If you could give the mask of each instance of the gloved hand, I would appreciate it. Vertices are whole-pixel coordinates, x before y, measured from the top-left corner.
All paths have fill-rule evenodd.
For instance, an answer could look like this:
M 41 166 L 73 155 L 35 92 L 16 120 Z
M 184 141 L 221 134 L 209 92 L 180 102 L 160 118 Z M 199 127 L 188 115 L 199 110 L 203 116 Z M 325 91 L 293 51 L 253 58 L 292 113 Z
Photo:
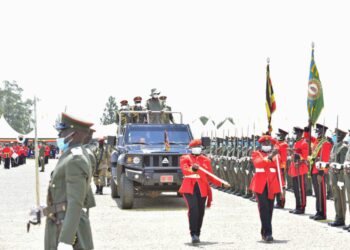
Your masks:
M 73 248 L 73 246 L 62 242 L 59 242 L 57 249 L 58 250 L 72 250 Z
M 192 165 L 192 171 L 196 172 L 197 170 L 198 172 L 199 166 L 197 164 L 193 164 L 195 165 Z
M 231 186 L 231 185 L 227 183 L 228 184 L 224 184 L 223 182 L 222 187 L 225 188 L 230 188 Z

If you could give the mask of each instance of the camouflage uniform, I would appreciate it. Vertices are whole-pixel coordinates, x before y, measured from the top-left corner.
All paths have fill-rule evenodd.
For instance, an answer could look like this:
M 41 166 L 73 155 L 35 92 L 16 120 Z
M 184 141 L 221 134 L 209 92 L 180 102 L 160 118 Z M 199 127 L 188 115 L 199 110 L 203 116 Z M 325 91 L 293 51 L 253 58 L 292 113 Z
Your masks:
M 100 144 L 99 148 L 97 150 L 96 157 L 97 161 L 97 165 L 94 172 L 94 182 L 96 186 L 96 194 L 103 194 L 103 187 L 107 185 L 108 182 L 108 186 L 109 185 L 110 177 L 111 179 L 110 166 L 110 159 L 111 151 L 109 146 L 103 145 Z M 106 180 L 107 178 L 107 183 L 106 184 Z

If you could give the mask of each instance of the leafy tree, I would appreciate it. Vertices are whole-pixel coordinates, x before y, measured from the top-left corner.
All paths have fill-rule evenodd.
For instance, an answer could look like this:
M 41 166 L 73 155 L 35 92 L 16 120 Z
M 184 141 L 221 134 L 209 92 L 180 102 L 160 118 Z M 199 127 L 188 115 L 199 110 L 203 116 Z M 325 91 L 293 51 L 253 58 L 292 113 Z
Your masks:
M 29 133 L 32 129 L 31 125 L 33 121 L 32 117 L 32 113 L 33 101 L 29 99 L 25 100 L 22 100 L 22 95 L 23 89 L 18 85 L 16 81 L 3 81 L 3 88 L 0 88 L 0 117 L 2 114 L 12 128 L 21 133 L 25 134 Z
M 110 96 L 107 101 L 106 106 L 104 110 L 104 112 L 101 118 L 100 119 L 102 125 L 109 125 L 115 123 L 116 123 L 116 113 L 118 109 L 115 98 L 112 96 Z

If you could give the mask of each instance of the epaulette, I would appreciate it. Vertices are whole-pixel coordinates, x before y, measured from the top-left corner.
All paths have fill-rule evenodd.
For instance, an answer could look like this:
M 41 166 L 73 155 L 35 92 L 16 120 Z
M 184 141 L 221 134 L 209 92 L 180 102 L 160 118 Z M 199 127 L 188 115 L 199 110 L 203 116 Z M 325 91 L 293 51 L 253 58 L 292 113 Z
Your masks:
M 74 147 L 76 148 L 72 148 L 71 151 L 73 155 L 74 156 L 79 155 L 83 155 L 83 152 L 81 147 Z

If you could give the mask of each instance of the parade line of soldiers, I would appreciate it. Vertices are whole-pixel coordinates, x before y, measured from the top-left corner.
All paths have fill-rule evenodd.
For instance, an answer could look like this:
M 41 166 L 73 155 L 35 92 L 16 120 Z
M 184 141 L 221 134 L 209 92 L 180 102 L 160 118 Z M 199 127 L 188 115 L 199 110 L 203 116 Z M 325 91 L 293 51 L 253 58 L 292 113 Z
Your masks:
M 345 193 L 347 193 L 347 198 L 350 199 L 350 149 L 349 142 L 344 140 L 347 133 L 340 129 L 336 128 L 332 137 L 326 137 L 327 126 L 316 124 L 316 137 L 311 137 L 311 144 L 310 141 L 310 132 L 308 127 L 303 128 L 297 127 L 293 128 L 293 137 L 287 138 L 288 132 L 279 128 L 276 138 L 272 139 L 274 155 L 279 155 L 279 163 L 283 191 L 276 196 L 275 208 L 285 208 L 285 200 L 286 190 L 294 191 L 295 200 L 295 208 L 289 212 L 297 215 L 304 214 L 307 201 L 307 196 L 314 194 L 316 199 L 315 214 L 309 217 L 314 220 L 327 220 L 327 211 L 326 200 L 330 199 L 334 200 L 336 215 L 335 220 L 329 223 L 330 226 L 338 227 L 342 226 L 344 230 L 350 231 L 350 226 L 345 226 L 346 207 L 347 205 Z M 250 186 L 257 169 L 252 159 L 252 153 L 261 150 L 261 144 L 258 142 L 260 137 L 252 135 L 251 137 L 236 138 L 238 137 L 212 138 L 211 147 L 205 152 L 210 157 L 214 173 L 221 178 L 228 181 L 232 185 L 230 189 L 220 189 L 224 191 L 255 201 L 257 197 Z

